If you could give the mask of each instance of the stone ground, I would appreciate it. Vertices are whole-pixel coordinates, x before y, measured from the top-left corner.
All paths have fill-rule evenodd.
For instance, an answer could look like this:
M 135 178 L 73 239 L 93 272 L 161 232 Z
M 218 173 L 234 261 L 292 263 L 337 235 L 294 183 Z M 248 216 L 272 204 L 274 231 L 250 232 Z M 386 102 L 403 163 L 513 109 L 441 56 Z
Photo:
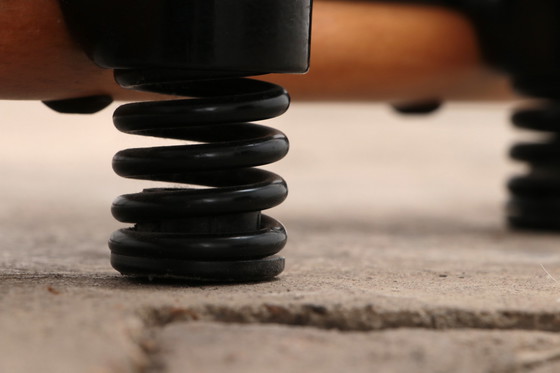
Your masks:
M 560 285 L 544 271 L 560 278 L 560 241 L 557 235 L 511 232 L 503 226 L 504 180 L 517 168 L 507 162 L 507 148 L 517 135 L 507 126 L 506 106 L 448 106 L 440 114 L 424 119 L 405 119 L 392 115 L 385 107 L 367 104 L 296 104 L 287 115 L 270 123 L 283 129 L 291 138 L 292 150 L 288 158 L 272 167 L 288 180 L 292 192 L 287 202 L 270 213 L 283 221 L 290 231 L 286 271 L 275 281 L 257 284 L 227 285 L 136 282 L 124 278 L 110 268 L 106 243 L 109 233 L 121 225 L 111 219 L 108 207 L 115 195 L 135 191 L 151 184 L 121 179 L 109 170 L 112 153 L 127 146 L 159 143 L 152 139 L 137 139 L 117 133 L 110 124 L 110 110 L 92 117 L 59 116 L 35 103 L 4 102 L 0 106 L 3 118 L 0 142 L 1 197 L 0 222 L 0 372 L 315 372 L 556 372 L 560 371 Z

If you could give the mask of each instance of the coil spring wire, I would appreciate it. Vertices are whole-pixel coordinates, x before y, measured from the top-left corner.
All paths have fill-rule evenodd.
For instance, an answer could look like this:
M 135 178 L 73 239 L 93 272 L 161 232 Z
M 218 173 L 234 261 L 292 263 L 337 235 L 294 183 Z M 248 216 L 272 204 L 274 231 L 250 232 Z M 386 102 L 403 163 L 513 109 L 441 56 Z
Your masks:
M 204 188 L 154 188 L 118 197 L 112 205 L 113 217 L 122 222 L 135 223 L 134 227 L 117 230 L 109 239 L 112 266 L 125 275 L 145 277 L 165 277 L 211 281 L 258 281 L 271 279 L 284 270 L 284 258 L 276 255 L 285 245 L 288 236 L 282 224 L 260 212 L 281 203 L 287 196 L 286 182 L 278 175 L 255 167 L 278 161 L 286 155 L 290 144 L 284 134 L 275 129 L 249 122 L 272 118 L 284 114 L 290 103 L 288 94 L 282 87 L 266 82 L 223 74 L 168 70 L 116 70 L 116 80 L 122 87 L 191 98 L 187 99 L 126 104 L 115 110 L 114 123 L 120 131 L 130 134 L 193 141 L 197 144 L 128 149 L 118 152 L 113 159 L 113 168 L 118 175 L 128 178 L 196 185 Z
M 560 101 L 551 100 L 535 108 L 519 110 L 514 115 L 512 119 L 515 126 L 522 129 L 536 131 L 545 135 L 544 140 L 530 143 L 526 142 L 514 145 L 509 153 L 514 160 L 528 163 L 529 171 L 526 175 L 514 177 L 509 181 L 508 187 L 511 197 L 507 207 L 508 221 L 515 228 L 527 229 L 560 230 Z

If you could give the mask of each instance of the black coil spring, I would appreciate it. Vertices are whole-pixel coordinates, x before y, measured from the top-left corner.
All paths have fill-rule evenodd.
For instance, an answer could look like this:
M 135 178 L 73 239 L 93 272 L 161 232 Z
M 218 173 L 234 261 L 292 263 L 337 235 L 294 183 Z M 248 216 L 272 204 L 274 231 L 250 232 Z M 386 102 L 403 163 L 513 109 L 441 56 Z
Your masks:
M 212 281 L 259 281 L 273 278 L 284 269 L 284 258 L 276 255 L 285 245 L 287 236 L 282 224 L 260 212 L 281 203 L 287 197 L 287 185 L 279 175 L 255 167 L 280 160 L 288 153 L 289 144 L 285 135 L 278 130 L 248 122 L 272 118 L 283 114 L 289 106 L 289 96 L 283 88 L 267 82 L 215 73 L 208 75 L 201 72 L 141 70 L 118 70 L 115 74 L 118 83 L 127 88 L 190 97 L 186 99 L 136 103 L 119 106 L 114 115 L 114 123 L 120 131 L 130 134 L 195 141 L 195 144 L 147 148 L 128 149 L 115 154 L 112 166 L 118 175 L 129 178 L 188 184 L 186 188 L 154 188 L 118 197 L 112 205 L 113 216 L 121 222 L 136 223 L 133 227 L 118 230 L 110 237 L 111 261 L 114 268 L 124 275 L 146 277 L 165 277 Z
M 510 154 L 513 159 L 527 163 L 529 167 L 527 175 L 514 177 L 509 181 L 508 186 L 511 197 L 508 203 L 507 210 L 509 224 L 514 228 L 548 230 L 560 230 L 560 101 L 549 101 L 540 107 L 529 109 L 520 110 L 513 115 L 513 122 L 516 127 L 540 132 L 545 136 L 543 140 L 532 143 L 528 142 L 517 144 L 512 148 Z

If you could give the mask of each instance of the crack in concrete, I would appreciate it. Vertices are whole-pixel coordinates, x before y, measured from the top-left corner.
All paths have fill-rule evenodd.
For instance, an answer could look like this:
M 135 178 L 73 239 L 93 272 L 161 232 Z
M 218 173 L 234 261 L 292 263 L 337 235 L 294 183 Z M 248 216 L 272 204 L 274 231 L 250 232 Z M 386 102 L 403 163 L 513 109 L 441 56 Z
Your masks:
M 155 308 L 146 308 L 140 311 L 140 315 L 148 327 L 162 327 L 173 322 L 198 321 L 249 324 L 275 324 L 347 331 L 371 331 L 402 328 L 448 329 L 492 329 L 559 332 L 560 328 L 560 313 L 506 310 L 500 311 L 482 311 L 443 307 L 426 310 L 390 310 L 380 309 L 371 304 L 358 307 L 346 307 L 342 305 L 327 306 L 312 304 L 298 304 L 282 305 L 266 303 L 259 305 L 227 306 L 210 304 L 201 306 L 185 307 L 164 306 Z
M 137 366 L 136 373 L 162 373 L 166 372 L 166 366 L 161 349 L 157 342 L 157 328 L 146 325 L 141 337 L 134 341 L 138 346 L 143 356 L 143 364 Z
M 533 370 L 541 368 L 544 366 L 560 361 L 560 347 L 554 349 L 543 351 L 529 351 L 521 352 L 517 360 L 517 365 L 521 368 L 528 372 L 535 371 Z
M 164 306 L 143 308 L 136 314 L 144 323 L 144 335 L 138 342 L 145 355 L 146 363 L 137 373 L 166 373 L 165 353 L 158 344 L 158 334 L 160 329 L 170 324 L 182 322 L 203 322 L 249 324 L 272 324 L 303 327 L 310 327 L 325 330 L 336 330 L 344 332 L 371 332 L 403 328 L 419 328 L 436 330 L 465 329 L 535 331 L 560 332 L 560 313 L 550 313 L 514 311 L 498 311 L 494 312 L 456 309 L 443 307 L 427 310 L 387 310 L 377 308 L 372 304 L 359 307 L 348 307 L 341 305 L 326 306 L 314 304 L 298 304 L 282 305 L 267 303 L 259 305 L 228 306 L 211 304 L 189 307 Z M 541 351 L 529 350 L 521 351 L 512 364 L 502 371 L 530 372 L 560 361 L 560 347 Z

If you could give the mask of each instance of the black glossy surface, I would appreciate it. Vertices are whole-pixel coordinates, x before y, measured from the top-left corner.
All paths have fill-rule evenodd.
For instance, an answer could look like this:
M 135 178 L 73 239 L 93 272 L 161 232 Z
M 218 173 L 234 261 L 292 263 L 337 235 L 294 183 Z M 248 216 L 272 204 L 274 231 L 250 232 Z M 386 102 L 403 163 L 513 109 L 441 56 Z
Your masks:
M 170 259 L 214 261 L 225 261 L 259 259 L 278 253 L 284 246 L 286 242 L 286 231 L 280 223 L 270 217 L 262 216 L 262 222 L 253 225 L 249 231 L 245 233 L 239 232 L 225 233 L 223 229 L 217 232 L 200 230 L 183 232 L 179 227 L 175 227 L 167 232 L 161 230 L 125 229 L 115 232 L 110 239 L 111 253 L 122 255 L 157 258 L 162 257 Z
M 206 282 L 254 282 L 271 280 L 282 272 L 285 267 L 284 257 L 274 256 L 259 260 L 214 262 L 194 261 L 186 261 L 174 259 L 158 258 L 129 257 L 111 253 L 111 265 L 124 275 L 131 277 L 173 279 Z
M 91 59 L 101 66 L 111 68 L 176 68 L 213 71 L 278 72 L 302 73 L 307 70 L 309 62 L 311 0 L 61 0 L 62 7 L 69 25 Z
M 287 186 L 282 178 L 270 172 L 252 167 L 277 161 L 285 156 L 289 146 L 286 137 L 278 130 L 248 122 L 278 116 L 286 111 L 290 102 L 286 90 L 273 84 L 245 79 L 209 79 L 206 73 L 198 82 L 192 72 L 187 74 L 178 71 L 174 80 L 169 70 L 154 71 L 116 71 L 117 82 L 126 87 L 178 94 L 196 98 L 180 100 L 128 104 L 120 107 L 114 114 L 115 125 L 121 131 L 132 134 L 196 141 L 188 145 L 183 145 L 123 150 L 114 156 L 113 165 L 116 172 L 123 177 L 171 182 L 191 185 L 184 188 L 152 188 L 139 193 L 124 195 L 116 199 L 112 207 L 113 216 L 123 222 L 136 223 L 134 227 L 115 232 L 109 241 L 113 266 L 122 273 L 134 276 L 171 277 L 217 281 L 249 281 L 266 280 L 280 273 L 284 265 L 284 259 L 267 259 L 284 248 L 287 238 L 285 228 L 274 219 L 261 214 L 261 210 L 268 209 L 281 203 L 287 197 Z

